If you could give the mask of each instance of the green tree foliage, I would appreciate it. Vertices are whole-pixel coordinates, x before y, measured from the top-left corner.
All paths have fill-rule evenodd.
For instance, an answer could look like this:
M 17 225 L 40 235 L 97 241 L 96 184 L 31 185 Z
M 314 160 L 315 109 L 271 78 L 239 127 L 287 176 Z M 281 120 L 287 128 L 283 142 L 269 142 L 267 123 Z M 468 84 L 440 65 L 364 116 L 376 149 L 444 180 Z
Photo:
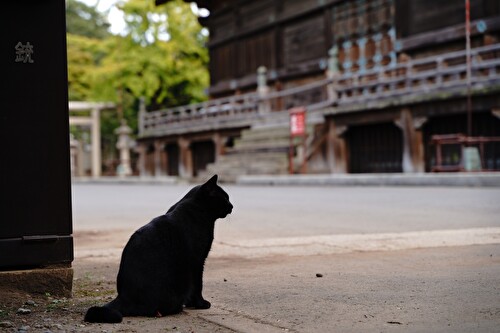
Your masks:
M 131 95 L 134 102 L 143 95 L 150 109 L 186 104 L 205 100 L 204 90 L 208 85 L 208 54 L 204 45 L 206 37 L 201 33 L 201 27 L 189 5 L 180 0 L 171 1 L 164 5 L 156 7 L 153 1 L 129 0 L 121 3 L 118 8 L 124 12 L 127 26 L 125 35 L 107 35 L 99 29 L 85 30 L 81 33 L 78 32 L 82 17 L 91 17 L 98 22 L 88 25 L 102 28 L 107 27 L 105 19 L 94 14 L 83 4 L 67 7 L 80 9 L 74 14 L 68 14 L 67 22 L 68 30 L 68 52 L 70 95 L 71 99 L 86 100 L 105 100 L 119 103 L 131 99 L 124 95 Z M 69 0 L 68 4 L 78 2 L 75 0 Z M 124 108 L 132 106 L 124 104 Z
M 109 101 L 117 103 L 119 112 L 104 112 L 102 120 L 102 140 L 110 144 L 115 141 L 113 130 L 119 126 L 119 118 L 124 117 L 133 129 L 137 131 L 137 105 L 140 97 L 145 97 L 149 109 L 156 109 L 201 101 L 206 98 L 204 90 L 208 85 L 208 53 L 204 45 L 206 37 L 201 33 L 202 29 L 189 5 L 180 0 L 171 1 L 166 4 L 156 7 L 153 0 L 126 0 L 119 2 L 118 7 L 124 14 L 126 22 L 126 31 L 120 35 L 113 35 L 108 32 L 109 25 L 102 14 L 75 0 L 67 0 L 67 29 L 69 94 L 70 100 Z
M 111 35 L 108 29 L 109 29 L 110 25 L 105 16 L 94 8 L 76 0 L 66 0 L 66 10 L 67 34 L 85 36 L 91 38 L 103 39 Z
M 90 80 L 89 73 L 93 72 L 98 65 L 105 54 L 103 40 L 112 36 L 108 30 L 110 25 L 105 16 L 94 8 L 87 5 L 76 0 L 66 0 L 66 18 L 67 40 L 69 93 L 70 100 L 87 100 L 91 99 L 92 93 L 92 88 Z
M 124 12 L 127 25 L 126 35 L 113 37 L 106 40 L 106 47 L 108 53 L 98 70 L 93 73 L 98 95 L 95 97 L 102 98 L 122 90 L 136 97 L 144 96 L 148 104 L 154 108 L 179 105 L 200 101 L 205 98 L 204 89 L 208 84 L 208 74 L 207 70 L 208 56 L 207 52 L 203 45 L 205 40 L 201 33 L 201 28 L 189 5 L 181 1 L 173 1 L 158 7 L 154 6 L 154 1 L 130 0 L 121 5 L 120 9 Z
M 94 90 L 92 79 L 92 74 L 99 67 L 106 52 L 104 42 L 99 39 L 68 33 L 67 38 L 68 73 L 69 99 L 78 101 L 93 100 Z

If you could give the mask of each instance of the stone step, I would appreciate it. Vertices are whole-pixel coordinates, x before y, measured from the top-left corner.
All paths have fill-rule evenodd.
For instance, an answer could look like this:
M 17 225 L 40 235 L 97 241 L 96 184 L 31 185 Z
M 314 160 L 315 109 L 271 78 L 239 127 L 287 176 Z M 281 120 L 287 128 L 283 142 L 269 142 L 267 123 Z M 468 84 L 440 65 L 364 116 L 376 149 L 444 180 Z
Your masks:
M 252 167 L 256 166 L 285 167 L 288 163 L 288 155 L 285 153 L 272 153 L 274 152 L 266 153 L 262 152 L 252 153 L 244 153 L 240 152 L 238 153 L 228 154 L 220 156 L 217 162 L 210 164 L 209 167 L 213 165 L 219 166 L 217 165 L 232 167 L 244 167 L 250 166 Z
M 216 163 L 212 163 L 207 166 L 207 168 L 213 167 L 234 168 L 257 168 L 261 167 L 265 168 L 269 167 L 270 168 L 280 168 L 288 166 L 288 161 L 284 160 L 266 161 L 262 161 L 250 163 L 247 161 L 240 161 L 236 160 L 232 161 L 228 161 L 223 163 L 220 162 Z
M 261 167 L 256 166 L 241 168 L 231 168 L 214 165 L 207 167 L 206 171 L 209 175 L 213 174 L 224 175 L 233 175 L 231 174 L 240 175 L 244 174 L 247 175 L 255 175 L 276 174 L 285 173 L 289 169 L 286 167 L 281 167 L 259 166 Z
M 277 139 L 276 138 L 272 140 L 267 140 L 261 139 L 263 140 L 247 141 L 241 141 L 236 144 L 233 148 L 238 151 L 253 150 L 273 150 L 269 148 L 276 148 L 289 147 L 290 143 L 289 138 L 285 138 Z
M 213 174 L 218 174 L 221 181 L 231 182 L 236 180 L 238 176 L 247 175 L 284 174 L 288 173 L 288 153 L 290 145 L 288 117 L 288 112 L 270 115 L 265 124 L 261 123 L 249 129 L 242 131 L 241 137 L 235 140 L 234 146 L 226 150 L 226 154 L 220 156 L 216 162 L 208 165 L 205 171 L 200 173 L 200 178 L 209 176 Z
M 237 152 L 235 153 L 229 153 L 219 156 L 217 163 L 218 162 L 223 162 L 230 161 L 236 159 L 246 162 L 260 160 L 282 160 L 280 159 L 286 160 L 288 155 L 282 152 L 257 152 L 251 153 Z
M 250 140 L 267 139 L 271 139 L 277 137 L 281 138 L 282 137 L 289 137 L 289 131 L 288 127 L 282 128 L 284 127 L 272 127 L 274 128 L 269 128 L 253 130 L 244 130 L 240 139 L 243 140 Z
M 272 112 L 268 113 L 263 116 L 259 117 L 254 123 L 253 128 L 258 128 L 271 127 L 279 125 L 283 126 L 289 124 L 289 112 L 287 111 L 283 111 L 279 112 Z
M 284 125 L 286 126 L 281 125 L 275 126 L 270 126 L 258 128 L 253 128 L 247 129 L 242 131 L 242 138 L 249 138 L 265 136 L 280 136 L 287 137 L 290 135 L 290 131 L 289 124 Z M 306 126 L 307 132 L 311 132 L 313 128 L 316 124 L 312 123 L 308 123 Z
M 230 160 L 223 162 L 212 163 L 207 166 L 207 169 L 214 168 L 236 169 L 255 168 L 286 168 L 289 162 L 285 159 L 281 159 L 279 160 L 255 161 L 251 162 L 243 160 Z
M 219 169 L 215 168 L 215 169 L 210 168 L 203 172 L 199 174 L 198 179 L 206 179 L 215 174 L 217 174 L 222 182 L 234 182 L 239 177 L 245 175 L 272 175 L 287 174 L 288 169 L 274 168 L 276 169 Z

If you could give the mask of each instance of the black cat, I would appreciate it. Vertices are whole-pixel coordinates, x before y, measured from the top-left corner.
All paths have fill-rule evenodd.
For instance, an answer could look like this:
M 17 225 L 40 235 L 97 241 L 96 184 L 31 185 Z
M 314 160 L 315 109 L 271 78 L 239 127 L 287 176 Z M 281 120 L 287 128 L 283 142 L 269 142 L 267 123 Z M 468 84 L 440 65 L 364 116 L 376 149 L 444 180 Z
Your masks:
M 117 281 L 118 296 L 111 302 L 101 307 L 92 307 L 87 311 L 84 320 L 88 322 L 115 323 L 121 322 L 123 316 L 162 316 L 181 312 L 184 306 L 199 309 L 207 309 L 212 305 L 202 297 L 202 284 L 204 264 L 212 244 L 216 219 L 225 217 L 232 212 L 233 205 L 230 203 L 228 194 L 217 184 L 217 174 L 205 183 L 192 189 L 164 215 L 157 217 L 134 233 L 123 250 Z

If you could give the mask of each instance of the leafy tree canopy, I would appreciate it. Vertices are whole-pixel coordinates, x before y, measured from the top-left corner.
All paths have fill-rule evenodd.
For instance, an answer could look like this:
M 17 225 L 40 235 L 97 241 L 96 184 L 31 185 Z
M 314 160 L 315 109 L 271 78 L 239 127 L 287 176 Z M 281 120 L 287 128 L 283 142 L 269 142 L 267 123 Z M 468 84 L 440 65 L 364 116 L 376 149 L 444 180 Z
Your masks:
M 208 69 L 208 53 L 204 45 L 206 38 L 202 33 L 202 29 L 189 5 L 180 0 L 170 1 L 163 5 L 156 7 L 153 0 L 123 0 L 117 4 L 117 8 L 123 12 L 126 23 L 126 30 L 120 35 L 114 35 L 108 32 L 109 24 L 104 15 L 95 9 L 75 0 L 67 0 L 67 33 L 69 94 L 70 100 L 103 101 L 115 102 L 118 106 L 119 113 L 105 112 L 102 119 L 102 140 L 111 143 L 115 141 L 113 130 L 119 126 L 119 118 L 124 117 L 133 129 L 137 131 L 137 107 L 139 98 L 144 97 L 150 110 L 202 101 L 206 98 L 204 90 L 209 84 Z
M 154 1 L 130 0 L 118 7 L 125 13 L 126 29 L 126 35 L 108 40 L 109 54 L 103 62 L 102 71 L 94 73 L 104 79 L 100 82 L 112 83 L 107 89 L 124 89 L 136 96 L 144 96 L 148 104 L 155 108 L 163 106 L 174 106 L 199 101 L 205 98 L 203 91 L 208 84 L 208 74 L 207 69 L 208 55 L 204 45 L 205 39 L 201 33 L 201 28 L 189 5 L 179 0 L 169 2 L 164 5 L 156 7 Z M 97 90 L 104 93 L 106 87 L 102 87 Z
M 171 1 L 164 5 L 156 7 L 153 0 L 131 0 L 119 2 L 117 8 L 124 13 L 127 28 L 122 35 L 113 35 L 108 32 L 109 25 L 101 13 L 75 0 L 68 0 L 67 9 L 69 88 L 70 99 L 112 101 L 120 104 L 126 115 L 127 109 L 135 108 L 139 97 L 145 97 L 149 110 L 201 101 L 206 98 L 204 90 L 208 85 L 208 54 L 204 44 L 207 38 L 201 33 L 202 29 L 189 5 L 180 0 Z M 135 111 L 129 111 L 131 117 L 135 117 Z
M 66 0 L 66 11 L 67 33 L 75 35 L 85 36 L 91 38 L 103 39 L 111 35 L 108 30 L 110 25 L 106 17 L 101 13 L 96 10 L 96 9 L 76 0 Z

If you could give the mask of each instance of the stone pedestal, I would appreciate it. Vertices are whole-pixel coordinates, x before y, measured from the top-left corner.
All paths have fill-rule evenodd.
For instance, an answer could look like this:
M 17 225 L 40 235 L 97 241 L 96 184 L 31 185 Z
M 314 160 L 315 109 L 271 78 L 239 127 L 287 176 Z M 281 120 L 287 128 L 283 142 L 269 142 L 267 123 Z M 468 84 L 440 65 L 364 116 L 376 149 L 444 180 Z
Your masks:
M 3 299 L 2 295 L 6 293 L 16 293 L 23 292 L 31 294 L 37 294 L 44 295 L 48 293 L 53 296 L 60 297 L 66 297 L 68 298 L 72 296 L 73 269 L 70 267 L 63 267 L 58 266 L 52 267 L 29 270 L 0 271 L 0 299 Z

